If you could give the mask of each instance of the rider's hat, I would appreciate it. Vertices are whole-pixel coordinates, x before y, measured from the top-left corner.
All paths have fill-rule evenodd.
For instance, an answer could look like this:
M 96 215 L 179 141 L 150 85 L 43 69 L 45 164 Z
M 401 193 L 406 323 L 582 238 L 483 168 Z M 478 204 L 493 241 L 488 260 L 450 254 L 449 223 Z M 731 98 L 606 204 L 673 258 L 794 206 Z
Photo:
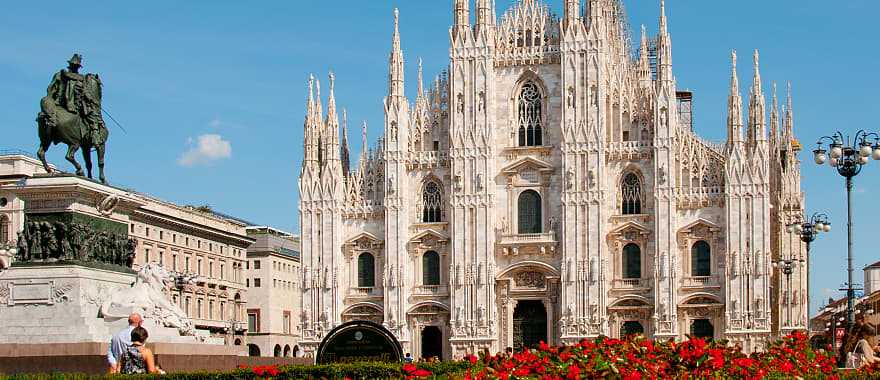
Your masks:
M 82 57 L 78 54 L 74 54 L 68 61 L 69 64 L 75 66 L 82 67 Z

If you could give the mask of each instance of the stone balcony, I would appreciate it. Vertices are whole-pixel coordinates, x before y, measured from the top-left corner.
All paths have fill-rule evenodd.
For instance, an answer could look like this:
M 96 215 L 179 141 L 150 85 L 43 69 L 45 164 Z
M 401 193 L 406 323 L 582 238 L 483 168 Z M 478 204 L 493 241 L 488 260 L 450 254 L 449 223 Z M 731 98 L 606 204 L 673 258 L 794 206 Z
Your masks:
M 505 255 L 516 256 L 520 254 L 527 254 L 550 255 L 555 254 L 557 244 L 556 233 L 551 231 L 551 232 L 524 234 L 514 234 L 502 235 L 499 239 L 497 244 L 499 253 Z
M 653 280 L 648 278 L 636 278 L 632 279 L 617 279 L 613 280 L 612 285 L 612 290 L 617 291 L 649 291 L 653 284 Z
M 378 287 L 351 287 L 348 293 L 348 297 L 357 298 L 365 298 L 382 297 L 383 293 L 382 288 Z
M 449 156 L 447 152 L 437 151 L 418 151 L 410 153 L 410 154 L 406 162 L 409 170 L 421 168 L 447 167 L 449 163 Z
M 413 296 L 428 297 L 446 297 L 450 294 L 448 285 L 418 285 L 413 288 Z
M 720 284 L 719 280 L 717 276 L 689 276 L 681 278 L 681 285 L 684 290 L 699 290 L 720 289 Z
M 606 160 L 611 161 L 647 159 L 651 157 L 653 153 L 653 143 L 649 140 L 643 141 L 634 141 L 612 142 L 607 145 L 606 154 Z

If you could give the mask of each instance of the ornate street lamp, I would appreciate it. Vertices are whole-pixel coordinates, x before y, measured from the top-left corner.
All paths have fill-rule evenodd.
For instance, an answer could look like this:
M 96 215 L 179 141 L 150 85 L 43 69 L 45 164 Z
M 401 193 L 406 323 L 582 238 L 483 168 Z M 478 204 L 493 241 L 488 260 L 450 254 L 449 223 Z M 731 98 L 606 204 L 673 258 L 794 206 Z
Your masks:
M 174 280 L 174 288 L 178 291 L 179 301 L 181 304 L 183 301 L 183 295 L 182 293 L 185 286 L 194 283 L 198 276 L 198 275 L 194 273 L 184 272 L 171 272 L 170 274 Z M 184 310 L 188 317 L 189 310 Z
M 793 266 L 795 261 L 803 262 L 807 267 L 807 300 L 809 301 L 810 297 L 809 293 L 810 285 L 810 252 L 811 244 L 820 233 L 826 233 L 831 231 L 831 224 L 826 214 L 822 213 L 814 213 L 809 219 L 799 218 L 801 219 L 787 225 L 787 232 L 798 235 L 801 241 L 805 243 L 806 247 L 806 254 L 805 258 L 794 261 L 792 257 L 778 262 L 782 271 L 786 276 L 786 280 L 790 290 L 790 276 L 793 272 Z
M 847 309 L 846 326 L 850 328 L 854 320 L 854 306 L 855 290 L 853 282 L 853 233 L 852 210 L 852 200 L 853 178 L 860 173 L 862 166 L 868 163 L 870 158 L 880 161 L 880 137 L 877 133 L 860 130 L 852 140 L 838 131 L 831 136 L 824 136 L 817 141 L 817 149 L 813 150 L 815 162 L 820 165 L 828 161 L 830 166 L 836 169 L 838 173 L 846 179 L 847 201 L 847 234 L 848 246 L 847 255 L 848 269 L 847 294 Z M 823 144 L 825 140 L 829 140 L 830 155 L 828 160 L 829 152 L 824 149 Z M 873 142 L 868 140 L 873 138 Z

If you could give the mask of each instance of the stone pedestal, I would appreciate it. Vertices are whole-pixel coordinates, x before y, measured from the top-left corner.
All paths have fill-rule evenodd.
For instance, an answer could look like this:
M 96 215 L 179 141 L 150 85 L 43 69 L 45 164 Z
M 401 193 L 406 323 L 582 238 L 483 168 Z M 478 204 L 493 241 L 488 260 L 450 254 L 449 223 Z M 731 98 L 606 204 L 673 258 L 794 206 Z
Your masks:
M 108 344 L 113 334 L 126 327 L 126 318 L 105 318 L 100 315 L 100 306 L 117 290 L 129 288 L 135 280 L 135 274 L 71 265 L 35 265 L 29 266 L 14 266 L 0 274 L 0 348 L 0 374 L 11 363 L 17 363 L 14 372 L 41 372 L 50 367 L 59 370 L 75 369 L 92 373 L 106 370 L 106 355 Z M 242 348 L 213 344 L 193 336 L 181 336 L 176 329 L 162 326 L 147 318 L 142 325 L 149 333 L 148 344 L 158 356 L 168 360 L 186 353 L 200 357 L 236 357 Z M 65 367 L 52 367 L 60 356 L 66 356 L 65 362 L 81 360 L 83 366 Z

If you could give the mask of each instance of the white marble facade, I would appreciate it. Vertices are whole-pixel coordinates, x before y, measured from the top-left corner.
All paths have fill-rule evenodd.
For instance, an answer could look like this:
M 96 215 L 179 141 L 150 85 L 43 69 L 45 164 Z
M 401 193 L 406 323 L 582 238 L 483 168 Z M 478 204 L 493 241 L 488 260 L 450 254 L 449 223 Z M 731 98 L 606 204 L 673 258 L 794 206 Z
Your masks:
M 740 90 L 734 52 L 725 144 L 713 144 L 694 134 L 673 75 L 671 42 L 662 0 L 658 35 L 649 37 L 643 28 L 639 46 L 632 46 L 621 3 L 615 0 L 565 0 L 563 16 L 555 16 L 538 0 L 519 0 L 497 20 L 494 0 L 454 0 L 449 66 L 428 87 L 424 87 L 420 60 L 416 99 L 404 96 L 404 58 L 395 9 L 383 137 L 357 159 L 350 160 L 346 117 L 334 99 L 334 76 L 330 76 L 325 110 L 318 80 L 310 79 L 305 123 L 304 160 L 299 182 L 302 243 L 302 310 L 299 318 L 303 348 L 309 353 L 332 327 L 354 318 L 380 321 L 416 356 L 457 357 L 486 348 L 493 352 L 545 340 L 555 344 L 576 342 L 581 338 L 641 331 L 650 337 L 679 339 L 691 334 L 729 339 L 752 351 L 786 331 L 807 327 L 806 266 L 799 265 L 789 281 L 780 281 L 771 264 L 779 258 L 805 259 L 805 249 L 796 237 L 784 233 L 784 225 L 802 212 L 803 202 L 790 96 L 780 112 L 774 86 L 772 101 L 765 100 L 755 51 L 753 84 Z M 748 90 L 748 102 L 744 107 L 741 90 Z

